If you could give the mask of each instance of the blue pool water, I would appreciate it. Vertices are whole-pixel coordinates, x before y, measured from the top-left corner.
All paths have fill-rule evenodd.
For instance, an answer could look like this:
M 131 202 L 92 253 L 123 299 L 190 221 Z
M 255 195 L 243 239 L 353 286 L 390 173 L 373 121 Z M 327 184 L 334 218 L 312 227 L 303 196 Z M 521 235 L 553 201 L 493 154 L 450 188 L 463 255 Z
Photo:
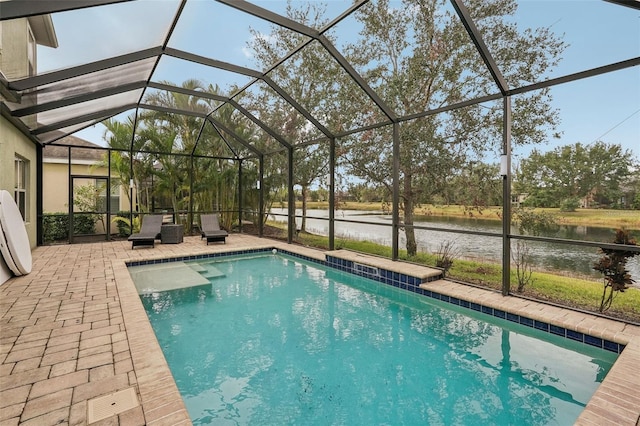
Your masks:
M 212 276 L 211 284 L 141 295 L 143 303 L 194 424 L 319 425 L 515 424 L 520 425 L 573 424 L 618 355 L 489 316 L 416 295 L 390 286 L 286 256 L 268 254 L 189 262 L 185 262 L 201 274 Z

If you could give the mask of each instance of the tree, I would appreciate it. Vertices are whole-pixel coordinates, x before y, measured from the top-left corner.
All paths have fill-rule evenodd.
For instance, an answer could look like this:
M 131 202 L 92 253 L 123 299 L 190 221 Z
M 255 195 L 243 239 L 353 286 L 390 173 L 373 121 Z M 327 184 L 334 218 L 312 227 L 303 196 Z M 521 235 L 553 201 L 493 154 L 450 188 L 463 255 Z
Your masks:
M 445 189 L 446 197 L 450 204 L 456 204 L 481 209 L 485 207 L 502 205 L 502 179 L 499 174 L 499 166 L 490 164 L 470 162 L 467 168 L 461 170 L 457 175 L 451 176 Z
M 456 16 L 445 8 L 446 1 L 435 0 L 408 2 L 398 9 L 385 0 L 363 6 L 358 12 L 357 18 L 362 27 L 359 40 L 347 46 L 345 55 L 396 113 L 407 115 L 452 104 L 483 93 L 494 93 L 496 89 L 473 44 Z M 417 247 L 412 226 L 414 210 L 420 201 L 429 201 L 447 188 L 449 176 L 459 174 L 469 161 L 479 161 L 487 151 L 497 151 L 501 140 L 502 104 L 478 105 L 404 122 L 400 126 L 400 191 L 408 254 L 415 255 Z M 487 0 L 469 3 L 470 11 L 498 64 L 509 64 L 501 70 L 508 81 L 518 84 L 534 80 L 555 65 L 565 45 L 547 29 L 527 30 L 519 34 L 515 24 L 508 22 L 506 18 L 515 12 L 516 2 L 507 0 Z M 358 177 L 392 187 L 391 128 L 368 132 L 347 140 L 343 147 L 346 161 L 352 173 Z M 549 109 L 550 93 L 544 89 L 522 95 L 513 100 L 512 142 L 516 144 L 541 143 L 557 123 L 557 112 Z M 352 92 L 342 96 L 344 110 L 348 111 Z
M 77 208 L 78 212 L 87 213 L 80 215 L 86 217 L 85 221 L 91 224 L 92 231 L 93 233 L 93 227 L 99 219 L 103 225 L 103 229 L 106 229 L 103 216 L 96 213 L 99 209 L 100 197 L 101 193 L 106 189 L 94 183 L 90 183 L 85 185 L 76 187 L 74 189 L 74 194 L 73 198 L 74 204 L 74 208 Z
M 405 1 L 400 8 L 392 7 L 388 0 L 364 4 L 354 15 L 359 32 L 354 41 L 346 41 L 340 51 L 397 116 L 405 116 L 448 105 L 489 93 L 497 93 L 497 88 L 472 41 L 456 14 L 448 9 L 446 0 Z M 413 226 L 414 208 L 423 200 L 428 200 L 446 188 L 448 177 L 456 174 L 469 160 L 480 161 L 487 151 L 497 151 L 501 141 L 502 104 L 477 105 L 402 122 L 399 126 L 400 140 L 400 190 L 408 253 L 414 255 L 417 248 Z M 329 128 L 339 132 L 356 124 L 380 123 L 383 113 L 323 49 L 320 43 L 307 44 L 296 56 L 270 71 L 269 76 L 317 117 L 322 118 Z M 565 45 L 547 29 L 529 30 L 519 33 L 516 25 L 504 18 L 514 13 L 517 6 L 514 0 L 485 0 L 470 3 L 470 12 L 498 63 L 508 65 L 502 70 L 506 79 L 516 85 L 528 84 L 555 65 Z M 341 138 L 337 144 L 339 161 L 354 176 L 391 191 L 393 184 L 392 125 Z M 549 108 L 549 89 L 523 93 L 513 99 L 512 139 L 514 144 L 541 143 L 557 125 L 557 113 Z M 304 140 L 320 133 L 288 104 L 264 87 L 254 101 L 261 118 L 291 141 Z M 279 54 L 291 51 L 306 40 L 302 35 L 274 26 L 269 37 L 258 33 L 250 46 L 258 65 L 265 69 L 276 61 Z M 321 28 L 320 6 L 315 3 L 297 10 L 289 3 L 286 16 L 315 28 Z M 329 31 L 322 34 L 331 42 L 335 39 Z
M 257 135 L 255 130 L 245 117 L 238 113 L 230 104 L 226 104 L 219 108 L 211 101 L 207 101 L 211 111 L 216 110 L 211 116 L 233 134 L 210 123 L 206 124 L 195 151 L 198 154 L 216 157 L 215 159 L 199 159 L 196 163 L 193 171 L 194 183 L 194 190 L 193 197 L 195 210 L 219 210 L 224 212 L 221 216 L 222 225 L 229 230 L 238 217 L 234 212 L 238 210 L 238 173 L 241 166 L 243 176 L 243 209 L 258 210 L 258 192 L 254 191 L 258 177 L 257 163 L 249 161 L 242 161 L 242 167 L 238 161 L 232 161 L 228 158 L 246 157 L 254 153 L 234 138 L 238 137 L 252 146 L 257 142 Z M 221 95 L 220 87 L 210 85 L 205 89 L 206 93 Z M 255 222 L 257 218 L 251 218 Z
M 123 188 L 130 205 L 131 201 L 130 182 L 133 179 L 136 196 L 140 210 L 148 211 L 148 193 L 144 194 L 148 189 L 143 183 L 151 174 L 151 161 L 148 155 L 138 152 L 145 142 L 139 137 L 134 135 L 134 116 L 129 116 L 125 121 L 121 122 L 114 119 L 104 120 L 103 124 L 106 128 L 103 138 L 111 149 L 110 157 L 112 180 L 112 186 Z M 105 158 L 100 165 L 106 167 L 109 161 Z M 133 159 L 131 156 L 133 151 Z
M 158 154 L 155 158 L 156 167 L 153 171 L 154 177 L 154 186 L 153 190 L 156 196 L 163 196 L 170 200 L 173 211 L 178 212 L 184 208 L 187 200 L 189 187 L 188 183 L 189 175 L 187 158 L 169 154 Z M 162 152 L 171 153 L 177 137 L 177 131 L 168 127 L 160 126 L 149 124 L 138 130 L 139 137 L 146 141 L 146 146 L 153 152 Z M 145 117 L 146 122 L 152 121 L 149 117 Z
M 290 60 L 273 70 L 269 75 L 272 79 L 307 110 L 312 111 L 317 118 L 324 122 L 332 122 L 327 108 L 334 100 L 336 76 L 339 67 L 319 44 L 315 43 L 308 46 L 297 54 L 296 60 Z M 259 113 L 260 118 L 292 144 L 322 136 L 322 132 L 314 126 L 284 99 L 263 84 L 258 93 L 253 94 L 252 105 Z M 294 185 L 302 186 L 302 217 L 301 230 L 306 230 L 306 216 L 307 202 L 311 186 L 328 173 L 328 144 L 322 143 L 304 146 L 295 146 L 293 155 Z M 270 36 L 266 37 L 252 30 L 254 37 L 248 47 L 253 51 L 256 66 L 263 69 L 270 66 L 305 40 L 304 36 L 274 25 Z M 287 16 L 297 21 L 315 28 L 320 28 L 327 22 L 322 19 L 326 6 L 318 3 L 309 3 L 296 10 L 290 2 L 287 7 Z
M 227 134 L 225 130 L 215 128 L 210 122 L 203 123 L 201 118 L 185 114 L 177 114 L 170 111 L 151 111 L 142 116 L 143 123 L 140 132 L 141 137 L 152 151 L 175 153 L 170 155 L 158 155 L 157 160 L 162 169 L 156 173 L 158 177 L 158 189 L 169 195 L 175 212 L 186 211 L 192 201 L 194 211 L 221 211 L 221 223 L 225 228 L 230 229 L 237 216 L 238 194 L 237 188 L 238 164 L 233 158 L 245 157 L 250 150 L 235 141 L 234 135 L 251 144 L 254 135 L 251 127 L 235 113 L 235 109 L 228 104 L 218 109 L 214 100 L 207 97 L 182 93 L 175 91 L 159 91 L 151 94 L 145 99 L 148 103 L 171 109 L 197 112 L 201 114 L 213 113 L 213 117 L 235 135 Z M 220 87 L 211 85 L 206 86 L 197 79 L 187 79 L 180 86 L 189 91 L 216 95 L 220 95 Z M 210 156 L 215 159 L 194 159 L 190 154 Z M 187 224 L 193 223 L 193 219 L 189 214 Z M 172 82 L 162 82 L 167 85 L 174 86 Z
M 328 159 L 327 144 L 322 145 L 308 146 L 294 150 L 294 184 L 301 185 L 302 207 L 302 220 L 300 228 L 301 231 L 306 231 L 306 221 L 307 203 L 309 196 L 309 190 L 312 184 L 327 173 L 328 169 Z
M 530 235 L 538 236 L 544 233 L 549 234 L 556 232 L 559 226 L 554 216 L 546 212 L 537 212 L 530 208 L 519 207 L 513 210 L 512 216 L 513 222 L 517 225 L 520 234 L 526 233 Z M 515 244 L 511 249 L 511 255 L 513 262 L 516 267 L 517 292 L 522 293 L 526 286 L 534 282 L 532 266 L 532 251 L 528 241 L 517 239 Z
M 202 123 L 202 119 L 191 115 L 181 114 L 160 110 L 153 110 L 142 114 L 143 123 L 140 132 L 151 148 L 159 152 L 191 154 L 195 148 Z M 170 195 L 173 210 L 177 213 L 187 208 L 191 196 L 189 183 L 192 169 L 188 157 L 177 155 L 160 155 L 157 160 L 162 167 L 161 172 L 157 173 L 159 189 Z M 145 101 L 150 104 L 166 108 L 201 113 L 208 113 L 211 109 L 205 98 L 179 92 L 160 90 L 146 95 Z M 191 91 L 206 91 L 202 83 L 195 79 L 188 79 L 181 84 L 181 88 Z M 189 215 L 187 222 L 190 229 L 193 218 Z M 177 86 L 167 80 L 160 83 L 172 86 Z
M 607 205 L 619 199 L 621 192 L 621 185 L 631 176 L 635 161 L 631 150 L 625 150 L 618 144 L 608 144 L 600 141 L 590 145 L 578 143 L 558 147 L 551 151 L 544 153 L 535 148 L 527 159 L 522 160 L 516 178 L 515 188 L 520 192 L 530 194 L 526 204 L 538 207 L 558 207 L 571 204 L 584 199 L 587 203 L 585 207 L 596 202 Z
M 636 163 L 635 169 L 627 179 L 621 186 L 621 191 L 624 193 L 620 203 L 617 207 L 624 208 L 629 208 L 637 210 L 640 210 L 640 164 Z
M 121 187 L 125 193 L 128 201 L 131 201 L 129 182 L 132 176 L 129 160 L 129 152 L 125 151 L 129 149 L 131 144 L 133 129 L 132 121 L 130 117 L 124 124 L 112 119 L 106 120 L 102 123 L 106 128 L 103 138 L 107 143 L 109 147 L 116 150 L 111 152 L 111 163 L 112 185 Z M 104 158 L 100 165 L 104 166 L 108 164 L 108 159 Z
M 382 203 L 388 201 L 388 194 L 384 189 L 376 187 L 361 182 L 359 183 L 349 183 L 347 189 L 349 200 L 366 203 Z

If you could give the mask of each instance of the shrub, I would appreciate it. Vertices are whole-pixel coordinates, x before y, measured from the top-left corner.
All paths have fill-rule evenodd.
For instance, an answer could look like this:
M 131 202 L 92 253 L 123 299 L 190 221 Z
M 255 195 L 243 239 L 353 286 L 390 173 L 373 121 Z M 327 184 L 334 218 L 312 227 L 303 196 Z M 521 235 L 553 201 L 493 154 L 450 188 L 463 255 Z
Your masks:
M 546 212 L 537 212 L 530 208 L 518 208 L 514 210 L 512 217 L 514 221 L 517 225 L 520 233 L 526 233 L 537 236 L 543 234 L 550 234 L 556 232 L 559 227 L 554 216 Z
M 141 221 L 140 217 L 138 213 L 134 213 L 133 218 L 133 226 L 129 218 L 129 211 L 123 211 L 118 213 L 118 215 L 113 218 L 112 222 L 117 224 L 119 237 L 126 237 L 132 234 L 140 231 L 141 225 Z M 133 230 L 131 228 L 133 227 Z
M 56 213 L 43 213 L 43 236 L 45 242 L 49 242 L 66 239 L 68 238 L 68 215 Z
M 130 211 L 120 211 L 116 213 L 116 217 L 112 219 L 112 223 L 116 223 L 118 230 L 118 237 L 128 237 L 131 233 L 131 225 L 129 219 L 130 215 Z M 134 222 L 138 214 L 134 212 Z M 134 227 L 134 233 L 135 231 L 135 225 Z
M 511 255 L 516 268 L 516 278 L 518 283 L 517 290 L 518 293 L 522 293 L 527 285 L 531 284 L 534 280 L 532 276 L 533 272 L 531 264 L 531 249 L 527 242 L 522 240 L 517 240 L 515 246 L 513 246 Z
M 565 212 L 574 212 L 580 205 L 580 201 L 576 198 L 570 198 L 562 201 L 560 205 L 560 211 Z
M 599 309 L 600 312 L 606 312 L 611 306 L 616 294 L 621 293 L 628 289 L 635 282 L 631 277 L 630 271 L 626 269 L 627 261 L 640 253 L 627 250 L 619 250 L 604 248 L 599 249 L 603 255 L 598 262 L 594 264 L 593 269 L 603 274 L 603 282 L 604 286 Z M 618 229 L 616 232 L 616 238 L 612 241 L 616 244 L 633 245 L 637 245 L 636 240 L 630 236 L 629 231 L 624 229 Z
M 43 213 L 43 236 L 45 242 L 50 242 L 68 239 L 69 218 L 67 213 Z M 95 218 L 91 215 L 77 214 L 74 218 L 74 235 L 85 234 L 91 234 L 95 233 Z
M 96 215 L 90 214 L 80 214 L 76 213 L 73 220 L 74 228 L 74 235 L 81 235 L 94 234 L 95 232 Z
M 445 278 L 448 272 L 453 265 L 455 259 L 459 256 L 460 252 L 456 247 L 455 242 L 450 240 L 441 242 L 437 251 L 435 254 L 436 256 L 436 266 L 443 269 L 443 278 Z

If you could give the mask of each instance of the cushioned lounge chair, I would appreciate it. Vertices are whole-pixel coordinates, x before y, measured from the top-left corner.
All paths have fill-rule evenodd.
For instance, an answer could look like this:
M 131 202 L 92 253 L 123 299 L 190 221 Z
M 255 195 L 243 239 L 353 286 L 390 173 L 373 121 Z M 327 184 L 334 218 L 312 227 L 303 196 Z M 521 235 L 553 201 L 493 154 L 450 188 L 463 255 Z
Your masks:
M 205 237 L 207 241 L 207 245 L 211 242 L 217 242 L 221 241 L 226 244 L 226 238 L 228 235 L 227 231 L 220 228 L 219 222 L 217 214 L 203 214 L 200 216 L 201 226 L 201 239 Z
M 132 249 L 138 246 L 149 246 L 154 247 L 155 239 L 160 239 L 161 233 L 161 228 L 163 221 L 163 215 L 145 215 L 143 218 L 140 232 L 129 236 L 128 241 L 132 241 Z

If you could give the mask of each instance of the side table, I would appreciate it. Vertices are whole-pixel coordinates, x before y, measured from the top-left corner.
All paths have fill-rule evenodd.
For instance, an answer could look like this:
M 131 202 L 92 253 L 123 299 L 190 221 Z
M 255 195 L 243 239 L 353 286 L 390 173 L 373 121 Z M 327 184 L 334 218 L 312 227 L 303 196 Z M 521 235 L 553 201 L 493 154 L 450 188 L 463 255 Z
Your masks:
M 177 224 L 166 224 L 161 226 L 161 243 L 166 244 L 177 244 L 183 242 L 183 225 Z

